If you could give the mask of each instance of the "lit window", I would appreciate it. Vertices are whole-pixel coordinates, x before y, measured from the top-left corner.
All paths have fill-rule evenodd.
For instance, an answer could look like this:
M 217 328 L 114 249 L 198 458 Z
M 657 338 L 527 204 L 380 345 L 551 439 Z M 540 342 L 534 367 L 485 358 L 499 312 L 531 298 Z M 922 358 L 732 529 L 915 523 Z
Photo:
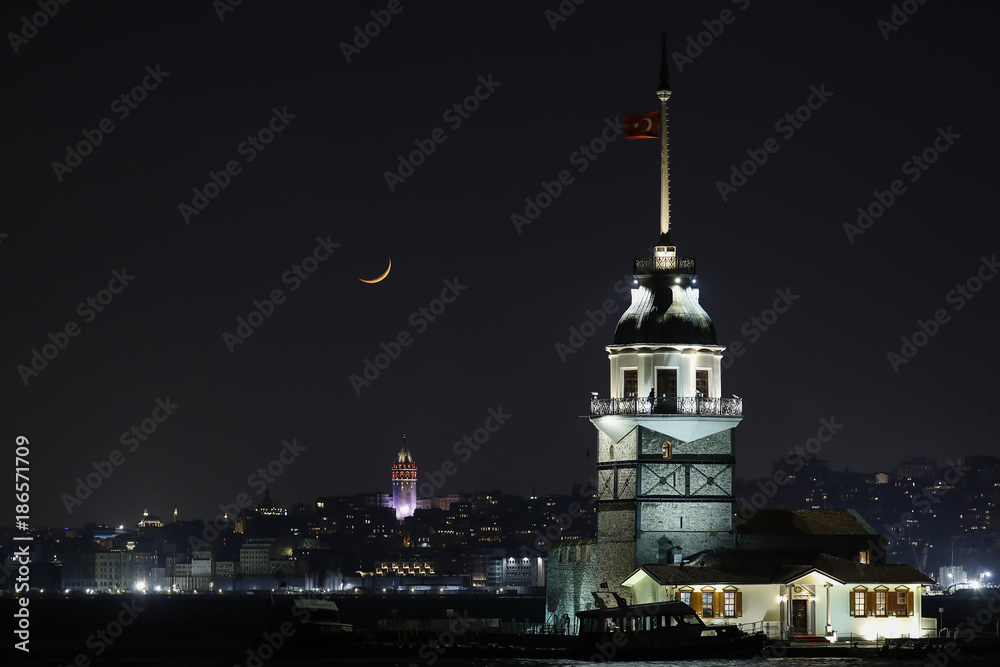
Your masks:
M 709 370 L 696 370 L 696 392 L 702 396 L 707 398 L 709 395 Z
M 896 590 L 896 607 L 895 614 L 898 616 L 908 616 L 909 614 L 907 600 L 907 591 L 903 590 Z
M 702 616 L 705 618 L 710 618 L 714 617 L 713 608 L 714 591 L 706 591 L 702 593 Z
M 672 444 L 666 440 L 663 444 L 663 458 L 668 459 L 672 457 Z
M 736 617 L 737 613 L 736 607 L 737 595 L 736 591 L 724 591 L 724 616 L 728 618 Z
M 867 593 L 865 590 L 854 590 L 852 593 L 852 615 L 856 617 L 863 617 L 867 615 L 866 603 Z
M 888 591 L 884 590 L 877 590 L 875 593 L 875 616 L 888 616 Z

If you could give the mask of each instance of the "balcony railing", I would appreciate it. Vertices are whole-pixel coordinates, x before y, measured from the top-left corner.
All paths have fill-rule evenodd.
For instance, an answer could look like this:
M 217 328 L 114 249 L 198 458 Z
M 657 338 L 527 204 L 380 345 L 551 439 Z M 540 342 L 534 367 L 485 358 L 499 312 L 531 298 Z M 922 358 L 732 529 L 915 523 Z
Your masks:
M 671 256 L 654 256 L 638 257 L 634 259 L 634 269 L 633 273 L 636 275 L 646 275 L 654 273 L 673 273 L 696 274 L 696 263 L 695 258 L 681 257 L 675 255 Z
M 620 415 L 698 415 L 721 416 L 741 416 L 743 412 L 742 398 L 680 397 L 660 397 L 653 399 L 646 397 L 633 396 L 624 398 L 602 398 L 592 397 L 591 402 L 591 416 Z

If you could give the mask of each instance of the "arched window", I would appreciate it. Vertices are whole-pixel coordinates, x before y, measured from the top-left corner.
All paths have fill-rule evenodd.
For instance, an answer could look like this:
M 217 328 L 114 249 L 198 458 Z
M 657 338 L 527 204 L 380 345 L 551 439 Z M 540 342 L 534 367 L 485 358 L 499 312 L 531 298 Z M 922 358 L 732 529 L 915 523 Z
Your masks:
M 668 441 L 663 441 L 663 458 L 667 459 L 672 458 L 672 444 Z

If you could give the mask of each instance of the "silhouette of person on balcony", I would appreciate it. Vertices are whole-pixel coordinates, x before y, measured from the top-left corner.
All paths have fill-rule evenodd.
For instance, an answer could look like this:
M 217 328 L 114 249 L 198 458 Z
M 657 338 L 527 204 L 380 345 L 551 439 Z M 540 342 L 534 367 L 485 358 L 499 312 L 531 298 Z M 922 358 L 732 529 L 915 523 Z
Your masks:
M 655 389 L 651 387 L 648 397 L 649 409 L 649 413 L 653 415 L 656 400 Z

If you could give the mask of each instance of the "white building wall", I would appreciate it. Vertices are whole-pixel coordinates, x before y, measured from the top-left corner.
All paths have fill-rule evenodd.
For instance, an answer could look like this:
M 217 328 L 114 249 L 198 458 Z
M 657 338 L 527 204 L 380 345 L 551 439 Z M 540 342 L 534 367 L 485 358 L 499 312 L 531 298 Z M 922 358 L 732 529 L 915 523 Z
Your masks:
M 832 628 L 842 640 L 851 635 L 870 640 L 878 638 L 922 637 L 922 603 L 920 586 L 912 584 L 906 585 L 913 594 L 913 614 L 909 616 L 855 617 L 850 615 L 851 593 L 858 584 L 834 584 L 830 589 L 830 614 Z M 706 624 L 734 623 L 739 624 L 766 623 L 778 633 L 783 624 L 788 632 L 789 617 L 788 586 L 781 584 L 736 585 L 742 596 L 742 614 L 736 618 L 703 619 Z M 821 636 L 825 634 L 826 614 L 826 587 L 818 580 L 812 584 L 805 584 L 806 594 L 811 598 L 809 606 L 809 633 Z M 631 588 L 633 602 L 637 604 L 677 599 L 678 586 L 660 586 L 646 575 Z M 699 585 L 690 586 L 696 595 L 705 586 Z M 884 584 L 894 592 L 901 584 Z M 882 584 L 865 584 L 868 591 Z M 711 587 L 723 591 L 724 584 Z
M 725 346 L 697 346 L 695 347 L 629 346 L 626 351 L 619 353 L 616 348 L 609 348 L 610 370 L 610 397 L 624 397 L 624 370 L 637 369 L 638 388 L 637 392 L 638 398 L 646 398 L 656 382 L 656 368 L 678 368 L 678 380 L 677 395 L 683 397 L 692 397 L 696 395 L 695 386 L 695 371 L 699 369 L 709 369 L 709 397 L 721 397 L 721 360 Z M 657 391 L 658 396 L 663 392 Z

